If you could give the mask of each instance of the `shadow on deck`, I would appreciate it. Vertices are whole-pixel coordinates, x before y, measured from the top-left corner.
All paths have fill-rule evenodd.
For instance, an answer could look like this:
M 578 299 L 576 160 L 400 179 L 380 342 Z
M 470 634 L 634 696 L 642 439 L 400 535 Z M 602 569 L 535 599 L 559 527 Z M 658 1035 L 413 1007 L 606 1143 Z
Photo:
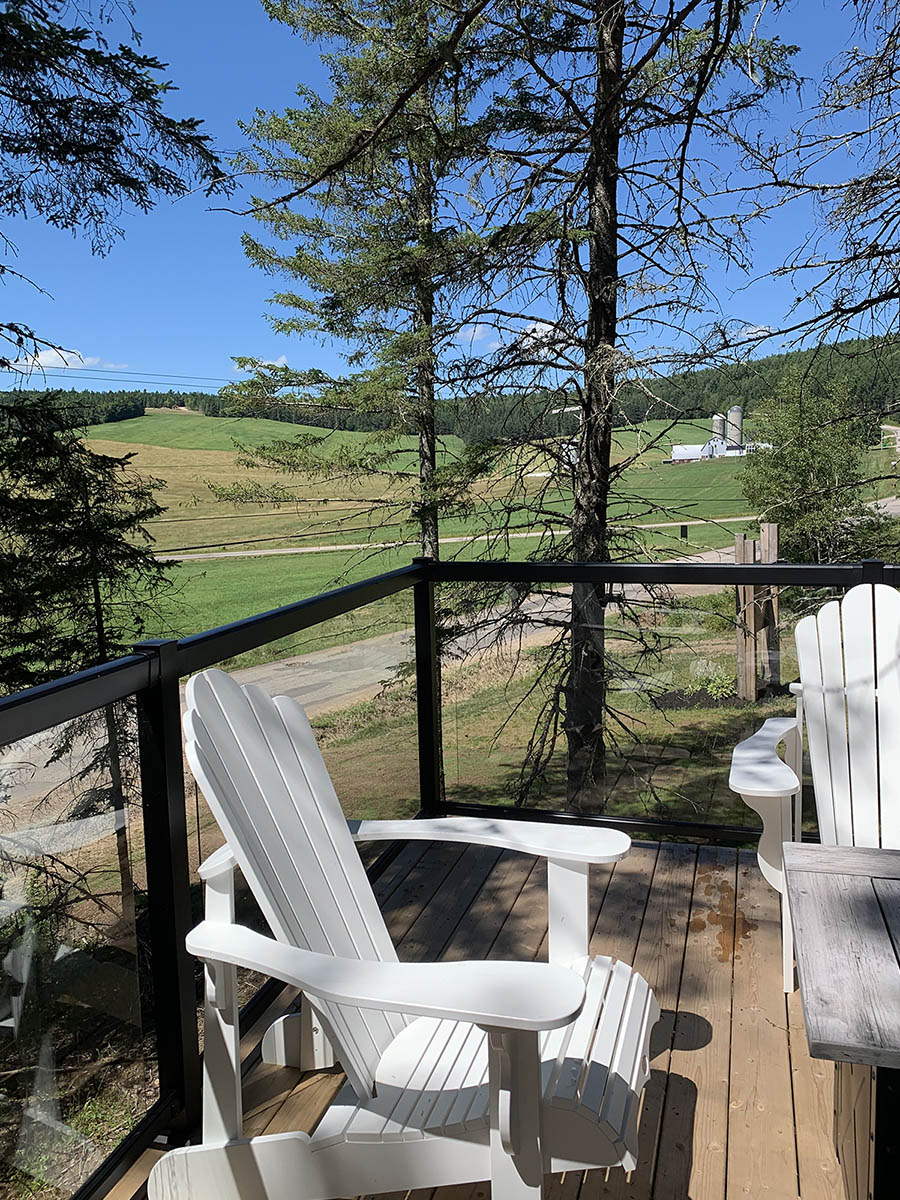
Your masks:
M 718 847 L 641 843 L 616 867 L 591 868 L 592 904 L 597 915 L 591 950 L 632 962 L 653 987 L 663 1012 L 652 1041 L 652 1073 L 642 1108 L 639 1167 L 629 1176 L 620 1170 L 553 1177 L 552 1200 L 591 1200 L 595 1197 L 621 1197 L 625 1200 L 798 1200 L 836 1200 L 844 1195 L 832 1143 L 833 1065 L 809 1058 L 798 993 L 785 997 L 781 984 L 779 899 L 762 879 L 753 853 Z M 414 843 L 404 848 L 375 886 L 401 959 L 546 958 L 545 865 L 518 855 L 482 848 Z M 343 1078 L 335 1073 L 306 1074 L 260 1064 L 244 1080 L 247 1134 L 313 1128 Z M 415 1195 L 415 1200 L 477 1200 L 490 1194 L 488 1185 L 468 1185 Z M 117 1200 L 133 1193 L 120 1184 L 113 1194 Z

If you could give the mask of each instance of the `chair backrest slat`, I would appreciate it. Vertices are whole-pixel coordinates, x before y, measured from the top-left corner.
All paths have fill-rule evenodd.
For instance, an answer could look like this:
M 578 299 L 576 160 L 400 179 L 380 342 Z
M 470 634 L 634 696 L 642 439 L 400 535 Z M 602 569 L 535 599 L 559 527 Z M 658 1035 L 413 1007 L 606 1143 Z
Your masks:
M 880 843 L 878 788 L 878 749 L 875 670 L 874 594 L 870 586 L 852 588 L 845 596 L 841 605 L 841 620 L 847 720 L 847 742 L 850 773 L 850 807 L 852 830 L 852 844 L 877 847 Z
M 188 758 L 197 780 L 275 937 L 303 948 L 358 959 L 397 961 L 395 952 L 307 718 L 298 704 L 286 697 L 273 698 L 254 684 L 243 688 L 223 672 L 211 670 L 194 677 L 188 682 L 185 722 Z M 406 1022 L 402 1016 L 330 1004 L 318 1005 L 337 1055 L 359 1095 L 371 1093 L 376 1065 L 387 1045 Z
M 816 616 L 808 616 L 798 623 L 794 632 L 803 687 L 803 709 L 807 732 L 812 776 L 817 808 L 820 836 L 825 844 L 835 844 L 837 840 L 829 754 L 824 691 L 819 646 L 819 636 Z
M 829 601 L 817 613 L 798 622 L 795 635 L 803 692 L 803 703 L 821 839 L 827 844 L 900 847 L 900 663 L 900 596 L 895 589 L 881 585 L 860 585 L 847 592 L 842 601 Z
M 877 586 L 875 610 L 875 655 L 876 661 L 879 764 L 879 788 L 881 844 L 888 848 L 900 848 L 900 592 L 893 588 Z

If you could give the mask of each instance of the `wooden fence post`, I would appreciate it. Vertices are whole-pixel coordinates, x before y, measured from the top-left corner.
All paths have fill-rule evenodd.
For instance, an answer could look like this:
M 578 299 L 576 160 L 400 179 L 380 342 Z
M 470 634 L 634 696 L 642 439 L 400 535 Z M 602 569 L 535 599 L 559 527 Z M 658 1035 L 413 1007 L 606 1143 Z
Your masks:
M 741 584 L 736 586 L 737 693 L 739 699 L 756 700 L 756 618 L 757 614 L 753 586 Z M 741 534 L 735 534 L 735 564 L 747 564 L 755 562 L 756 542 Z
M 736 585 L 737 698 L 755 701 L 761 689 L 769 689 L 780 684 L 780 643 L 778 627 L 778 589 L 770 585 L 762 586 Z M 759 543 L 741 534 L 735 534 L 735 563 L 775 562 L 778 558 L 778 525 L 774 523 L 761 523 Z
M 760 660 L 760 675 L 763 688 L 770 689 L 780 686 L 780 637 L 778 624 L 779 614 L 778 588 L 770 585 L 757 589 L 757 601 L 759 609 L 758 627 L 759 631 L 757 644 Z M 760 523 L 760 549 L 759 562 L 773 563 L 778 560 L 778 523 Z

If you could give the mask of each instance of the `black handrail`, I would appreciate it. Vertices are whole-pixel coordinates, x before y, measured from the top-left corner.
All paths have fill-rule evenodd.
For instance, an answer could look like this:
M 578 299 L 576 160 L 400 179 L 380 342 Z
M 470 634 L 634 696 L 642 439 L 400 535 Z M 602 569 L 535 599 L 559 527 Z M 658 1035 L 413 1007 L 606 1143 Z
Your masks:
M 27 738 L 106 705 L 139 693 L 151 685 L 158 676 L 158 663 L 152 654 L 136 653 L 0 698 L 0 747 Z
M 900 566 L 886 564 L 879 560 L 840 564 L 790 564 L 781 562 L 769 564 L 686 563 L 594 563 L 483 561 L 438 561 L 421 559 L 416 562 L 428 565 L 429 577 L 436 583 L 468 582 L 537 584 L 542 583 L 589 583 L 663 585 L 693 584 L 799 586 L 813 588 L 837 588 L 877 582 L 900 585 Z
M 435 624 L 435 587 L 443 583 L 546 584 L 601 583 L 612 585 L 747 584 L 844 589 L 861 582 L 900 585 L 900 566 L 875 560 L 851 564 L 788 564 L 628 563 L 452 562 L 418 559 L 406 567 L 176 641 L 144 642 L 134 654 L 0 699 L 0 747 L 130 696 L 138 698 L 148 896 L 157 1018 L 160 1095 L 135 1132 L 118 1147 L 79 1193 L 79 1199 L 101 1195 L 163 1126 L 186 1135 L 197 1118 L 200 1083 L 192 963 L 183 944 L 191 901 L 187 854 L 180 719 L 179 678 L 407 589 L 412 589 L 415 627 L 420 803 L 422 815 L 489 813 L 495 816 L 618 826 L 633 833 L 709 839 L 731 843 L 752 841 L 762 831 L 754 827 L 718 826 L 630 817 L 585 816 L 545 810 L 448 803 L 443 798 L 439 677 Z

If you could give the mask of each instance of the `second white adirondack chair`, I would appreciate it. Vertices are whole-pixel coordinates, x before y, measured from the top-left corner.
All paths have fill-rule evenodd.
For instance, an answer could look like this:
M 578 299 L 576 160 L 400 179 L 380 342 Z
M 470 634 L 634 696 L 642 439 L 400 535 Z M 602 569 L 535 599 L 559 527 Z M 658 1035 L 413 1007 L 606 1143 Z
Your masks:
M 781 894 L 784 985 L 786 993 L 794 989 L 793 935 L 785 897 L 782 843 L 801 838 L 802 741 L 805 725 L 820 837 L 823 844 L 900 848 L 900 593 L 890 586 L 862 584 L 850 589 L 841 601 L 829 601 L 816 614 L 803 618 L 794 629 L 801 683 L 790 685 L 798 700 L 795 717 L 768 719 L 757 733 L 737 746 L 734 752 L 729 784 L 762 819 L 763 829 L 758 848 L 758 863 L 765 878 Z M 785 743 L 785 760 L 777 755 L 778 744 Z
M 631 843 L 620 831 L 461 818 L 347 824 L 304 712 L 293 700 L 239 685 L 219 671 L 207 671 L 188 682 L 185 723 L 188 760 L 228 843 L 200 868 L 206 884 L 206 920 L 189 935 L 188 948 L 206 962 L 203 1144 L 174 1150 L 157 1162 L 149 1180 L 149 1200 L 313 1200 L 492 1180 L 494 1200 L 534 1200 L 543 1194 L 545 1172 L 589 1167 L 636 1165 L 639 1103 L 649 1072 L 649 1038 L 660 1011 L 644 979 L 625 964 L 589 956 L 588 864 L 616 861 Z M 453 840 L 508 847 L 548 858 L 551 964 L 502 962 L 400 963 L 352 840 L 413 838 Z M 300 988 L 347 1076 L 347 1084 L 311 1137 L 301 1132 L 243 1138 L 235 976 L 237 965 L 262 972 Z M 239 865 L 273 931 L 271 939 L 234 923 L 233 871 Z M 288 1045 L 297 1032 L 289 1017 L 267 1036 L 269 1046 Z

